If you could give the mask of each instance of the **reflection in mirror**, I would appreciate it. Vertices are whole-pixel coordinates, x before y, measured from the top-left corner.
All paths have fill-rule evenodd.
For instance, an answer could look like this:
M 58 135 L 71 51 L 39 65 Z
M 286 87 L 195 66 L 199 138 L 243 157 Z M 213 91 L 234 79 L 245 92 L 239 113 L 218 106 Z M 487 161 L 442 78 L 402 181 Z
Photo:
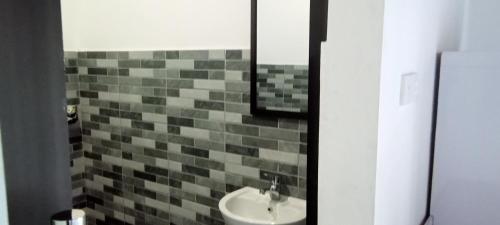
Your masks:
M 308 81 L 309 41 L 310 0 L 264 0 L 257 1 L 256 44 L 256 67 L 256 74 L 251 75 L 257 76 L 256 101 L 257 109 L 264 110 L 306 113 L 308 108 Z

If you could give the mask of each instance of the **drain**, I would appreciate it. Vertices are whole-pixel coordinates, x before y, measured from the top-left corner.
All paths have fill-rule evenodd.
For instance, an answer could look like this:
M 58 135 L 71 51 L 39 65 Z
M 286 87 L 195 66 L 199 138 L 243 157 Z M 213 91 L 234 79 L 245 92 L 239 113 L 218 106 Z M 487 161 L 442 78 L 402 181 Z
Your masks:
M 270 207 L 269 206 L 267 210 L 269 211 L 267 212 L 272 212 L 274 210 Z

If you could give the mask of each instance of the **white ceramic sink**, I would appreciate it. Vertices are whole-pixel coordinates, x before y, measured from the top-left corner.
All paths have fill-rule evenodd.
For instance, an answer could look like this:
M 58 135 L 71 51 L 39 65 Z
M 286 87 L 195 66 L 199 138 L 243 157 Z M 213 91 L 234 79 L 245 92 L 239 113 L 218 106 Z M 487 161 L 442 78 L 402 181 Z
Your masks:
M 260 194 L 259 190 L 251 187 L 244 187 L 223 197 L 219 203 L 219 207 L 227 225 L 306 225 L 306 201 L 297 198 L 285 197 L 279 201 L 272 201 L 268 192 L 264 195 Z

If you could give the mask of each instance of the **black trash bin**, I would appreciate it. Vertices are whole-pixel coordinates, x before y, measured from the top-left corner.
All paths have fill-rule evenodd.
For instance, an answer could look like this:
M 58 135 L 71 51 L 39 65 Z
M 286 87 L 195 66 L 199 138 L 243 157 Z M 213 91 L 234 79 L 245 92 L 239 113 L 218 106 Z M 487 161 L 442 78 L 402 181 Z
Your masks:
M 54 214 L 51 218 L 51 224 L 54 225 L 86 225 L 85 216 L 85 212 L 82 210 L 76 209 L 72 209 L 74 210 L 67 210 Z

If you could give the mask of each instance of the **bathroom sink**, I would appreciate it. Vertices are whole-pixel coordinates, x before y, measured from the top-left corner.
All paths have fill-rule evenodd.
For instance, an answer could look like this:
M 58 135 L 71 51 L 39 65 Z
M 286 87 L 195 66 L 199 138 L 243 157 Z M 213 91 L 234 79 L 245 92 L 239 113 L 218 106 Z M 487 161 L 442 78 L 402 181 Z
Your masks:
M 270 197 L 269 193 L 264 194 L 260 194 L 259 190 L 251 187 L 245 187 L 243 188 L 228 194 L 220 200 L 219 207 L 227 225 L 306 225 L 306 201 L 296 198 L 288 197 L 284 197 L 279 201 L 272 201 Z

